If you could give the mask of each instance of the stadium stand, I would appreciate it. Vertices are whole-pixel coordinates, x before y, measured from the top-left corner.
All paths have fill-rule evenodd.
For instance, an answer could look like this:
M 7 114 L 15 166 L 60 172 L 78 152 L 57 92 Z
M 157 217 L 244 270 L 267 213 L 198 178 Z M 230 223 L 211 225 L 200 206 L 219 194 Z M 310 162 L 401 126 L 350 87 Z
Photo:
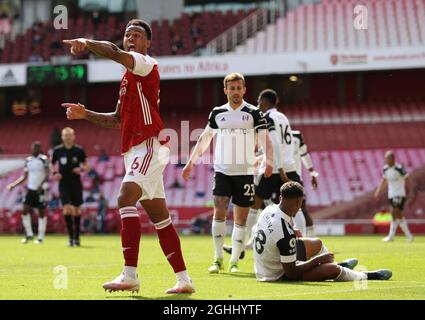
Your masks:
M 310 185 L 306 183 L 306 190 L 308 194 L 308 201 L 311 206 L 326 206 L 337 203 L 350 201 L 376 188 L 382 176 L 382 170 L 373 170 L 373 168 L 383 168 L 383 157 L 386 150 L 380 149 L 373 150 L 337 151 L 320 151 L 311 153 L 316 170 L 322 174 L 320 178 L 321 185 L 319 192 L 313 192 Z M 395 154 L 399 162 L 404 164 L 409 172 L 422 167 L 425 162 L 425 149 L 396 149 Z M 304 178 L 308 181 L 308 177 L 306 175 Z
M 312 103 L 301 105 L 290 106 L 284 110 L 291 119 L 291 123 L 298 125 L 321 124 L 353 124 L 388 123 L 415 122 L 421 122 L 425 121 L 425 115 L 423 111 L 424 102 L 418 101 L 407 101 L 403 100 L 399 101 L 389 100 L 391 101 L 381 101 L 369 102 L 361 104 L 353 103 L 348 103 L 343 106 L 331 103 Z
M 286 16 L 278 19 L 275 24 L 268 25 L 266 30 L 259 32 L 245 43 L 238 46 L 235 51 L 237 54 L 291 52 L 306 52 L 344 50 L 361 50 L 383 48 L 419 47 L 425 44 L 425 20 L 421 17 L 425 16 L 425 2 L 421 0 L 390 0 L 386 1 L 374 0 L 361 1 L 361 5 L 367 5 L 369 18 L 368 29 L 357 33 L 352 24 L 353 8 L 360 3 L 352 0 L 337 1 L 333 0 L 326 0 L 316 4 L 298 6 L 295 10 L 288 12 Z
M 22 118 L 11 118 L 1 123 L 0 130 L 2 137 L 2 146 L 5 154 L 13 155 L 14 154 L 27 154 L 31 141 L 37 140 L 41 141 L 43 147 L 46 153 L 50 146 L 49 139 L 54 127 L 63 128 L 67 126 L 72 126 L 77 132 L 77 143 L 83 143 L 87 149 L 89 154 L 96 154 L 95 146 L 99 144 L 99 137 L 102 137 L 101 147 L 105 148 L 110 153 L 119 154 L 120 139 L 118 131 L 92 127 L 83 122 L 77 122 L 71 123 L 62 117 L 52 118 L 47 118 L 41 115 Z M 29 136 L 32 140 L 28 141 Z M 53 128 L 52 123 L 55 123 Z
M 350 208 L 323 214 L 324 218 L 352 219 L 370 218 L 379 204 L 369 198 L 380 179 L 384 152 L 390 148 L 394 150 L 398 161 L 406 165 L 409 172 L 418 172 L 425 167 L 425 97 L 421 86 L 423 73 L 412 71 L 390 75 L 383 72 L 379 74 L 372 72 L 362 72 L 365 91 L 363 97 L 356 97 L 358 86 L 347 77 L 342 80 L 333 75 L 308 75 L 309 100 L 285 105 L 283 110 L 290 120 L 293 128 L 302 131 L 312 155 L 316 170 L 320 173 L 318 191 L 313 191 L 307 182 L 308 205 L 315 209 L 336 207 L 349 203 L 353 204 Z M 425 42 L 425 0 L 364 0 L 369 9 L 369 29 L 356 33 L 352 27 L 353 8 L 358 3 L 353 0 L 324 0 L 320 3 L 299 6 L 282 17 L 269 20 L 265 10 L 203 12 L 194 14 L 183 13 L 174 21 L 164 20 L 151 22 L 154 35 L 150 54 L 154 56 L 191 55 L 226 34 L 231 37 L 236 27 L 246 24 L 247 31 L 252 30 L 237 47 L 228 46 L 226 52 L 234 48 L 235 54 L 290 53 L 348 50 L 364 50 L 423 47 Z M 63 99 L 65 91 L 44 87 L 41 91 L 43 114 L 34 116 L 10 117 L 0 123 L 1 149 L 7 155 L 25 155 L 32 140 L 40 140 L 46 151 L 53 127 L 62 128 L 69 125 L 77 130 L 77 143 L 81 143 L 90 154 L 89 163 L 99 176 L 102 191 L 109 202 L 110 208 L 106 217 L 107 231 L 118 231 L 120 222 L 116 207 L 116 199 L 124 171 L 118 131 L 95 127 L 83 121 L 69 122 L 64 118 L 62 109 L 58 107 Z M 0 57 L 1 63 L 50 61 L 54 56 L 68 55 L 60 40 L 82 36 L 109 40 L 120 45 L 126 22 L 116 16 L 110 15 L 96 23 L 87 15 L 69 21 L 70 29 L 53 33 L 49 23 L 38 23 L 13 39 L 8 40 Z M 180 97 L 182 88 L 194 87 L 196 81 L 177 84 L 164 81 L 162 87 L 167 94 L 160 98 L 166 127 L 181 132 L 181 121 L 190 120 L 190 129 L 204 128 L 209 110 L 204 105 L 213 101 L 212 92 L 217 89 L 209 83 L 204 83 L 203 94 L 193 94 L 184 101 Z M 181 177 L 181 164 L 169 164 L 164 174 L 167 201 L 171 208 L 201 209 L 209 208 L 212 197 L 213 172 L 211 165 L 199 165 L 194 168 L 193 179 L 185 183 Z M 20 214 L 22 197 L 19 188 L 8 194 L 5 187 L 22 173 L 18 170 L 0 178 L 0 232 L 19 232 L 21 227 Z M 85 93 L 88 107 L 110 106 L 116 99 L 117 92 L 93 84 Z M 97 194 L 95 178 L 84 176 L 84 199 L 94 195 L 94 201 L 84 205 L 84 213 L 95 213 L 97 209 Z M 49 220 L 49 231 L 65 230 L 60 210 L 51 209 Z M 410 219 L 425 211 L 425 190 L 419 190 L 414 210 L 407 210 L 406 214 Z M 254 13 L 263 17 L 264 28 L 254 29 L 247 21 L 247 16 Z M 99 162 L 96 156 L 101 147 L 110 156 L 108 161 Z M 335 95 L 342 81 L 347 95 L 340 102 Z M 81 99 L 76 92 L 82 88 L 71 88 L 71 101 Z M 52 182 L 50 196 L 55 195 L 57 183 Z M 145 214 L 142 218 L 146 228 L 151 228 Z M 304 174 L 304 180 L 309 182 L 309 177 Z M 92 58 L 88 54 L 80 58 Z M 252 95 L 246 101 L 254 101 Z
M 377 200 L 374 196 L 374 191 L 369 191 L 356 198 L 352 201 L 339 203 L 334 205 L 317 209 L 314 214 L 316 220 L 325 221 L 329 223 L 341 221 L 342 218 L 345 221 L 352 221 L 346 227 L 346 233 L 386 233 L 388 230 L 388 224 L 371 224 L 373 215 L 378 212 L 388 212 L 389 206 L 387 196 L 384 191 Z M 425 167 L 422 162 L 421 167 L 409 173 L 411 185 L 415 190 L 415 199 L 409 204 L 405 206 L 404 214 L 409 220 L 413 232 L 424 233 L 423 216 L 425 208 L 425 203 L 423 198 L 425 182 Z M 412 156 L 419 156 L 413 153 Z
M 98 24 L 94 23 L 92 18 L 88 16 L 81 16 L 77 18 L 69 18 L 69 29 L 53 32 L 53 26 L 52 22 L 36 23 L 23 34 L 17 35 L 15 39 L 7 40 L 0 59 L 1 63 L 33 62 L 50 61 L 52 56 L 68 56 L 66 49 L 61 43 L 62 39 L 70 39 L 83 36 L 89 38 L 107 40 L 121 46 L 122 38 L 127 21 L 120 20 L 114 15 L 102 18 Z M 152 39 L 151 54 L 155 56 L 185 55 L 193 53 L 196 49 L 201 47 L 227 29 L 241 20 L 253 10 L 246 12 L 242 10 L 235 12 L 229 10 L 224 13 L 220 11 L 214 12 L 206 12 L 191 15 L 184 13 L 177 19 L 173 21 L 164 20 L 151 22 L 153 34 L 158 35 Z M 87 54 L 79 59 L 90 58 Z M 188 29 L 192 32 L 184 32 Z
M 374 170 L 370 168 L 383 168 L 383 156 L 386 150 L 382 149 L 375 149 L 371 150 L 329 151 L 315 151 L 311 152 L 315 168 L 320 174 L 320 189 L 315 193 L 306 182 L 309 205 L 319 207 L 350 201 L 375 188 L 379 182 L 382 175 L 381 169 Z M 167 200 L 171 207 L 206 207 L 212 196 L 213 172 L 210 165 L 199 165 L 195 167 L 194 178 L 186 183 L 181 178 L 181 166 L 174 164 L 169 164 L 164 175 L 164 185 L 166 186 Z M 116 200 L 124 171 L 122 157 L 112 155 L 109 160 L 100 162 L 96 157 L 89 157 L 90 166 L 98 173 L 102 182 L 101 188 L 112 208 L 116 208 Z M 419 168 L 425 163 L 425 148 L 405 148 L 394 150 L 399 162 L 404 164 L 410 173 Z M 18 170 L 0 179 L 0 200 L 1 208 L 14 209 L 20 191 L 16 189 L 9 194 L 5 187 L 20 175 L 22 171 Z M 86 198 L 93 188 L 93 179 L 86 176 L 83 183 Z M 57 189 L 57 182 L 52 182 L 50 188 L 53 195 Z M 304 173 L 304 181 L 309 181 L 308 175 Z
M 400 108 L 394 115 L 382 113 L 373 109 L 361 111 L 355 109 L 333 108 L 321 108 L 315 109 L 311 107 L 301 108 L 289 107 L 283 111 L 288 115 L 293 127 L 302 130 L 311 149 L 312 150 L 348 150 L 381 148 L 385 146 L 389 148 L 417 148 L 425 145 L 425 137 L 424 112 L 417 108 L 416 114 L 410 113 L 408 109 Z M 3 153 L 8 154 L 26 154 L 28 150 L 28 136 L 41 141 L 44 146 L 49 146 L 49 137 L 53 129 L 51 123 L 60 128 L 71 126 L 77 130 L 77 141 L 83 142 L 89 154 L 97 154 L 95 146 L 100 144 L 98 137 L 102 137 L 101 146 L 110 154 L 115 155 L 119 154 L 119 136 L 118 131 L 95 127 L 81 121 L 71 123 L 61 116 L 53 118 L 49 121 L 42 115 L 19 118 L 11 118 L 1 123 L 0 130 Z M 183 112 L 176 116 L 171 113 L 164 113 L 166 127 L 181 132 L 181 121 L 190 121 L 190 130 L 205 128 L 208 109 L 204 112 Z

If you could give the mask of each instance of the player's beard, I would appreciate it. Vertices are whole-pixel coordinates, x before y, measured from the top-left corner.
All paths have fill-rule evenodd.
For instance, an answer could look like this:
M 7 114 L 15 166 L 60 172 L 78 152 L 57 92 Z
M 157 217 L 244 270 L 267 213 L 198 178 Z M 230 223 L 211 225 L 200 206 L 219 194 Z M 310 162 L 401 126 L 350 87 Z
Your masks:
M 240 104 L 242 101 L 242 97 L 238 96 L 239 97 L 232 97 L 231 99 L 234 104 Z

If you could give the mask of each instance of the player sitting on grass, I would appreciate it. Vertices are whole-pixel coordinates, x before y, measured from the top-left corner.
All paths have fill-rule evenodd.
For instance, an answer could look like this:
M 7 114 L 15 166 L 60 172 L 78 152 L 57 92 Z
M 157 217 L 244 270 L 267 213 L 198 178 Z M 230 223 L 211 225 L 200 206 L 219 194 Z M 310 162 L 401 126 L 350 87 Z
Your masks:
M 291 181 L 282 185 L 280 192 L 280 203 L 276 205 L 270 205 L 262 212 L 255 227 L 254 246 L 254 259 L 256 276 L 258 281 L 319 281 L 332 280 L 336 281 L 387 280 L 391 278 L 392 274 L 390 270 L 381 270 L 366 272 L 358 272 L 341 265 L 334 263 L 334 255 L 326 250 L 320 242 L 303 241 L 303 246 L 297 243 L 295 232 L 292 226 L 292 220 L 302 205 L 304 192 L 303 187 L 299 183 Z M 297 261 L 301 254 L 297 251 L 305 248 L 304 261 Z M 318 255 L 311 258 L 318 250 L 319 244 L 321 249 Z

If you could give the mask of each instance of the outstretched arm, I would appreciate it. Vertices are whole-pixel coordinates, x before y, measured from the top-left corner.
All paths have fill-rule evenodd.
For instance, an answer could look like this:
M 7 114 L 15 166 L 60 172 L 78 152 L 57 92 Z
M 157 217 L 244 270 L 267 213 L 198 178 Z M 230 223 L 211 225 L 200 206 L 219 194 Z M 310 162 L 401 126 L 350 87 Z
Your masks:
M 98 56 L 105 58 L 110 59 L 121 64 L 131 71 L 134 67 L 134 60 L 131 54 L 127 52 L 120 49 L 119 47 L 112 43 L 107 41 L 99 41 L 91 40 L 83 38 L 78 38 L 80 39 L 64 40 L 63 39 L 63 43 L 70 45 L 70 52 L 74 55 L 78 55 L 82 53 L 86 50 L 88 50 L 92 52 Z
M 65 103 L 61 105 L 67 109 L 66 113 L 69 120 L 73 120 L 84 119 L 92 123 L 102 127 L 115 129 L 119 129 L 121 121 L 120 110 L 120 102 L 118 101 L 116 106 L 116 110 L 111 113 L 99 113 L 86 109 L 84 105 L 81 104 Z
M 28 173 L 26 172 L 24 172 L 24 175 L 20 177 L 15 181 L 11 183 L 7 186 L 7 189 L 10 191 L 14 189 L 16 187 L 21 184 L 27 179 Z

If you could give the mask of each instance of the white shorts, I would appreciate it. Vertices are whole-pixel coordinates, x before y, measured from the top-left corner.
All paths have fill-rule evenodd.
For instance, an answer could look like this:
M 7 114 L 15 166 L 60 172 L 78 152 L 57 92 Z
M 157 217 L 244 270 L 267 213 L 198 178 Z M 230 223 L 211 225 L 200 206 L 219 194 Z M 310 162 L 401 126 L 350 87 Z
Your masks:
M 143 193 L 140 201 L 146 200 L 157 199 L 155 198 L 165 199 L 165 194 L 163 182 L 163 172 L 169 161 L 169 156 L 170 152 L 169 148 L 160 144 L 157 138 L 150 138 L 138 145 L 131 148 L 124 156 L 126 174 L 122 182 L 133 182 L 138 184 L 141 188 Z

